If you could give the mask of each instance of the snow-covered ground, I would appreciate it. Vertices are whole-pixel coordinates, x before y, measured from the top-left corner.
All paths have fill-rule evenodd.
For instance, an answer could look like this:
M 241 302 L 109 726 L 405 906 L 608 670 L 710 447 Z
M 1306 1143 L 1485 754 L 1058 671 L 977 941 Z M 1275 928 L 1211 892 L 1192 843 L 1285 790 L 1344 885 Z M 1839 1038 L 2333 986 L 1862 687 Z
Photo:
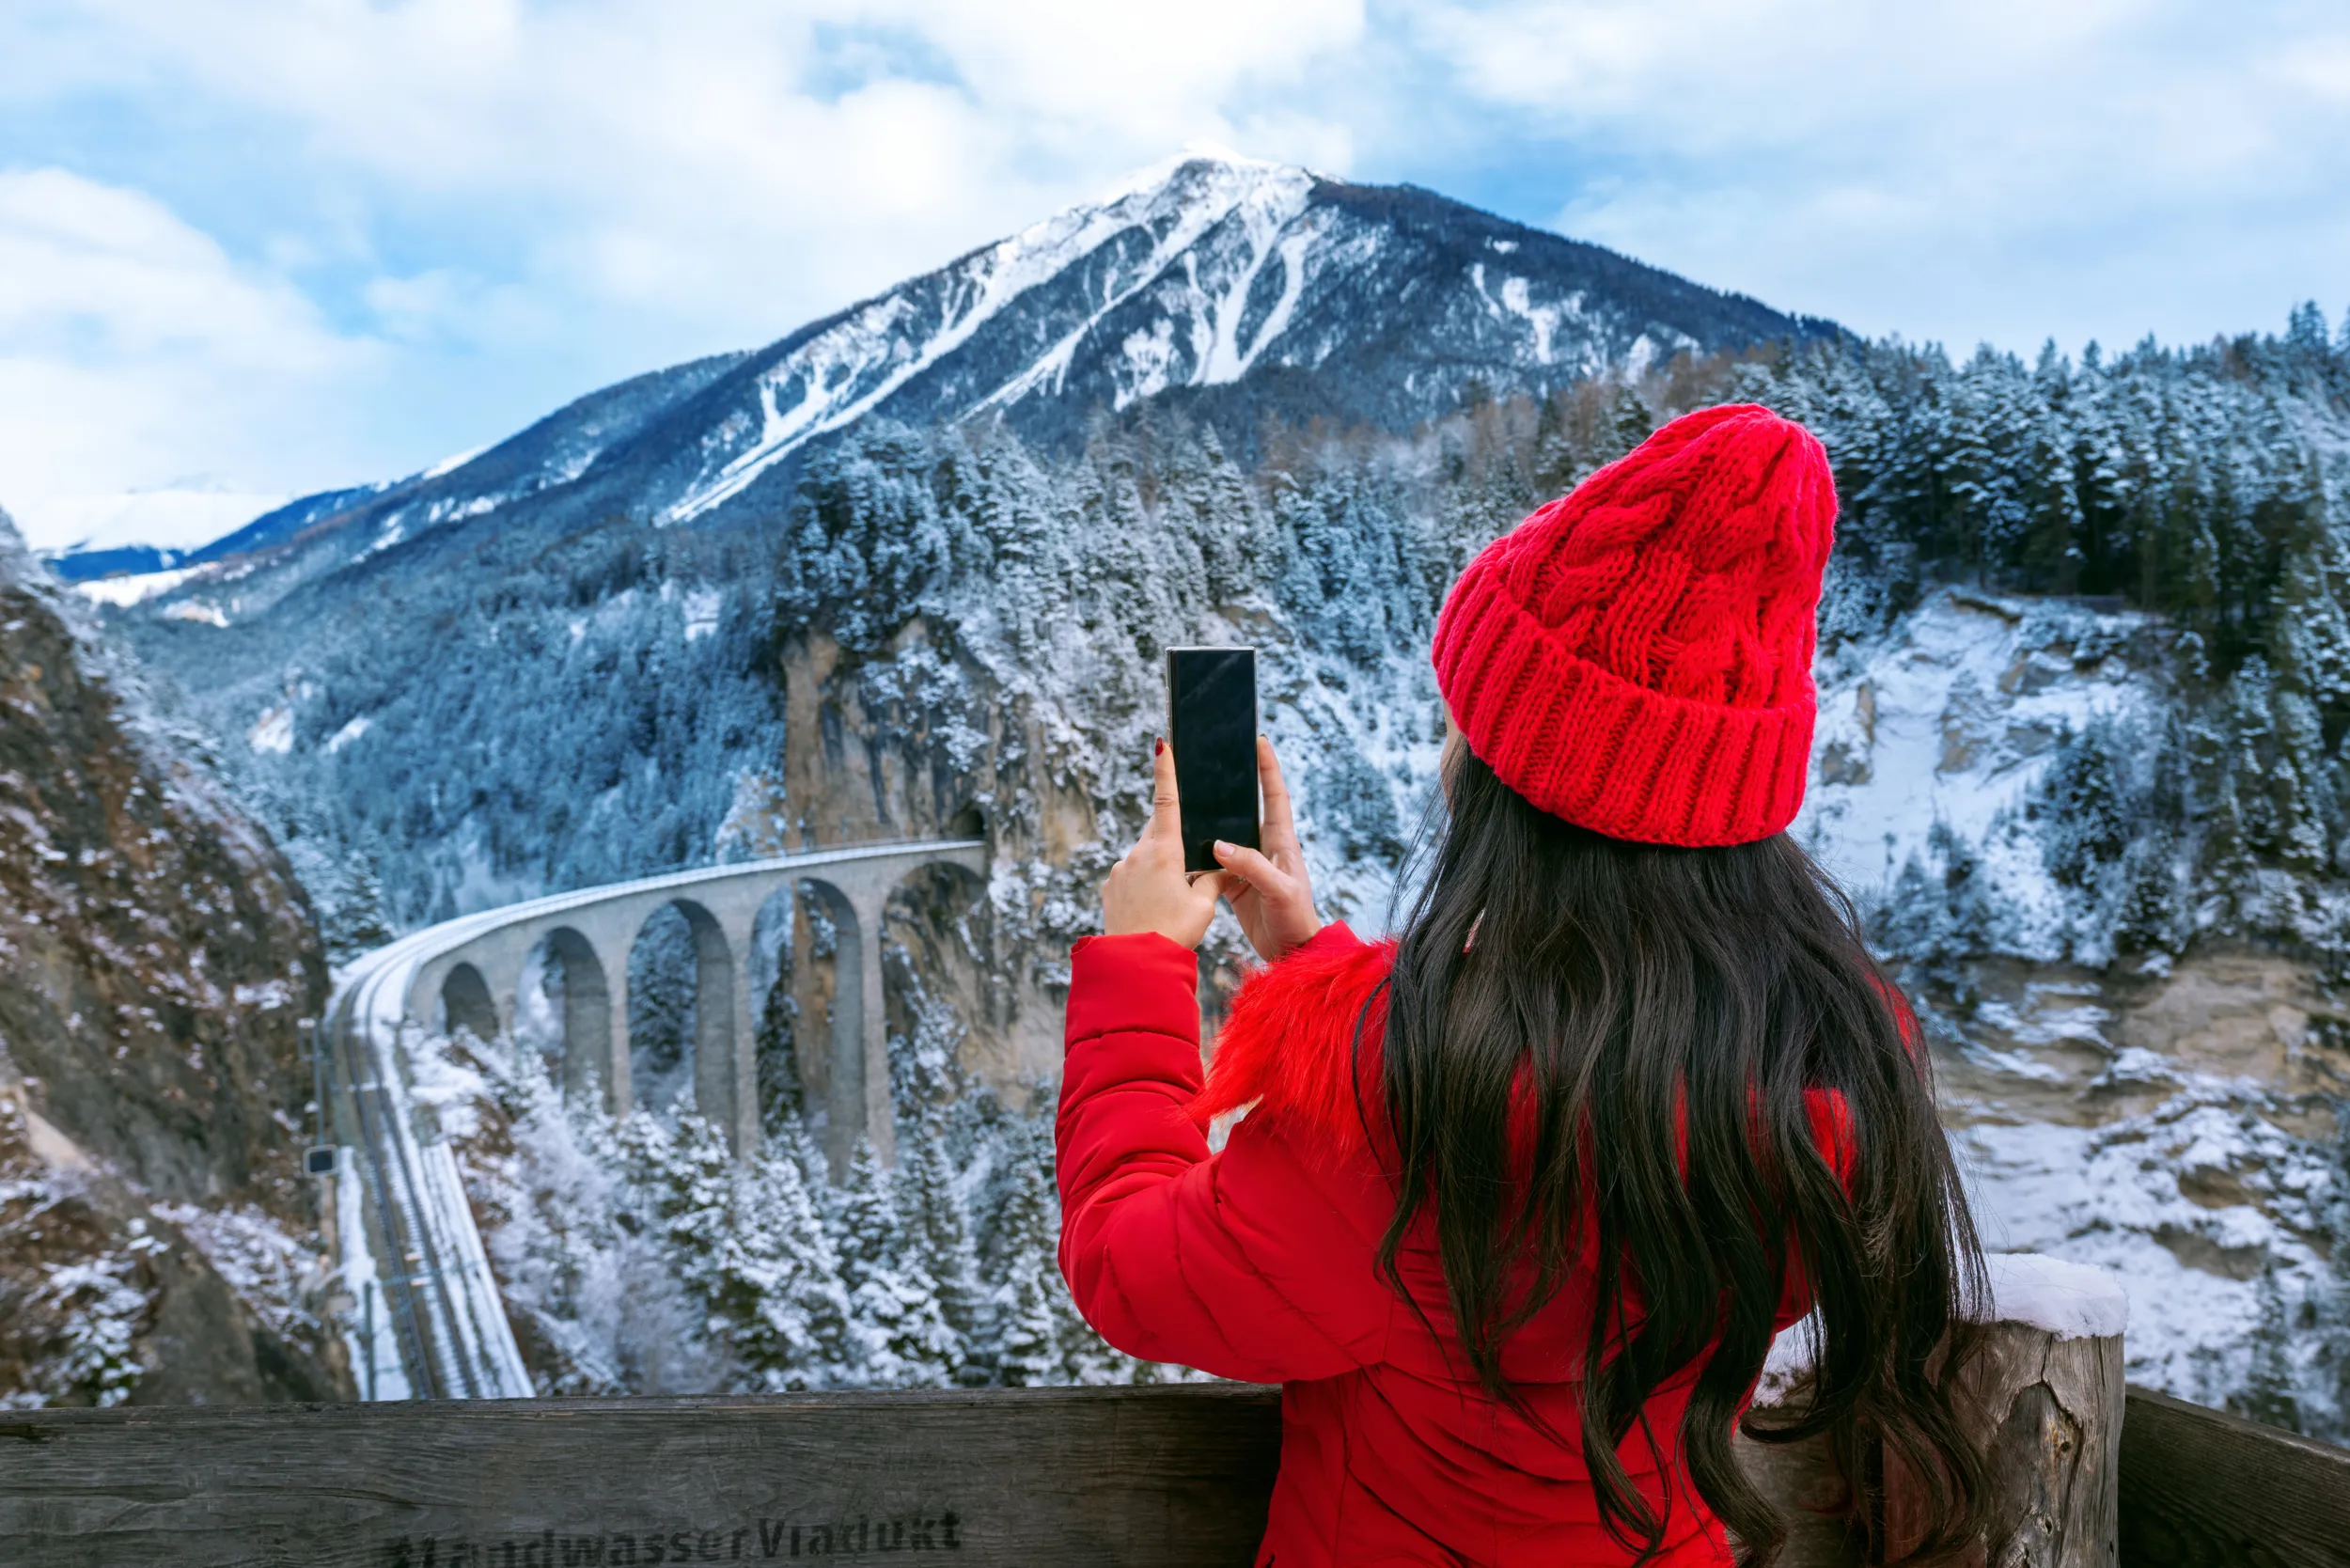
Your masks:
M 2330 1005 L 2307 965 L 2261 952 L 2207 947 L 2094 968 L 2067 965 L 2067 956 L 2099 957 L 2108 944 L 2081 901 L 2051 878 L 2029 805 L 2061 739 L 2099 721 L 2142 734 L 2164 701 L 2151 668 L 2156 628 L 2138 615 L 1947 589 L 1936 592 L 1879 642 L 1848 650 L 1824 669 L 1812 791 L 1796 832 L 1869 913 L 1894 897 L 1904 867 L 1923 865 L 1936 892 L 1952 846 L 1969 857 L 1999 955 L 1962 965 L 1964 997 L 1931 995 L 1941 1095 L 1988 1249 L 2036 1252 L 2114 1270 L 2130 1297 L 2129 1377 L 2200 1403 L 2234 1405 L 2334 1435 L 2346 1431 L 2337 1356 L 2343 1286 L 2329 1263 L 2342 1165 L 2331 1107 L 2343 1081 L 2330 1045 Z

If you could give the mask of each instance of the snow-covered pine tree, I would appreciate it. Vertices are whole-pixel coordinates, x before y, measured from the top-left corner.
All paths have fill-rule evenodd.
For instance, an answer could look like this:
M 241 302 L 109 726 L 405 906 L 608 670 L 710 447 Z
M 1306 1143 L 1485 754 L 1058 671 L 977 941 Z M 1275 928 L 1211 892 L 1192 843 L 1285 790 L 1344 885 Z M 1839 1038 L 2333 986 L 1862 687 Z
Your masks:
M 2250 1343 L 2250 1365 L 2244 1388 L 2227 1402 L 2236 1413 L 2264 1424 L 2297 1433 L 2306 1431 L 2305 1415 L 2295 1392 L 2304 1383 L 2292 1362 L 2293 1338 L 2287 1327 L 2291 1311 L 2273 1260 L 2261 1273 L 2254 1291 L 2260 1325 Z
M 673 1276 L 705 1312 L 704 1329 L 722 1345 L 728 1343 L 728 1325 L 714 1304 L 722 1292 L 720 1257 L 731 1221 L 732 1158 L 716 1128 L 690 1113 L 668 1122 L 640 1108 L 619 1122 L 615 1140 L 623 1168 L 667 1255 Z
M 2330 512 L 2323 477 L 2312 470 L 2296 507 L 2296 522 L 2287 541 L 2278 588 L 2270 647 L 2271 661 L 2286 682 L 2303 692 L 2327 714 L 2350 719 L 2350 542 Z
M 927 1106 L 901 1147 L 901 1158 L 895 1184 L 906 1245 L 904 1278 L 927 1280 L 940 1313 L 956 1339 L 948 1375 L 954 1381 L 985 1376 L 985 1365 L 973 1353 L 985 1348 L 986 1305 L 978 1286 L 967 1210 L 948 1153 L 948 1126 L 942 1106 Z
M 706 1309 L 679 1282 L 675 1261 L 650 1191 L 638 1182 L 647 1168 L 638 1127 L 615 1128 L 594 1094 L 566 1098 L 536 1046 L 500 1040 L 479 1055 L 493 1102 L 506 1119 L 510 1153 L 484 1160 L 467 1154 L 477 1202 L 502 1221 L 485 1225 L 484 1238 L 528 1362 L 545 1394 L 700 1393 L 724 1383 L 723 1355 L 709 1344 Z
M 2207 856 L 2217 889 L 2232 891 L 2239 902 L 2256 899 L 2257 868 L 2253 856 L 2300 858 L 2312 854 L 2313 808 L 2309 784 L 2297 767 L 2288 736 L 2280 730 L 2277 672 L 2257 652 L 2245 659 L 2224 688 L 2208 733 L 2211 744 L 2198 760 L 2206 764 L 2198 797 L 2220 805 L 2212 814 L 2215 840 L 2232 854 L 2228 861 Z
M 475 1199 L 486 1208 L 505 1213 L 505 1223 L 485 1226 L 484 1234 L 509 1312 L 541 1394 L 576 1397 L 630 1392 L 618 1352 L 618 1336 L 594 1321 L 607 1293 L 602 1289 L 628 1237 L 614 1220 L 615 1154 L 603 1118 L 573 1120 L 537 1049 L 502 1039 L 484 1051 L 485 1077 L 493 1101 L 507 1118 L 515 1156 L 503 1164 L 504 1183 Z
M 2077 732 L 2065 727 L 2026 807 L 2027 819 L 2037 822 L 2044 863 L 2050 876 L 2059 884 L 2080 892 L 2092 903 L 2101 896 L 2107 870 L 2119 859 L 2133 837 L 2132 802 L 2117 739 L 2110 723 L 2098 718 Z
M 772 1391 L 837 1386 L 853 1380 L 850 1304 L 832 1241 L 807 1188 L 803 1152 L 787 1142 L 770 1142 L 755 1159 L 737 1165 L 730 1195 L 731 1232 L 720 1255 L 716 1306 L 731 1323 L 731 1340 L 742 1363 Z
M 994 1291 L 994 1349 L 997 1379 L 1008 1386 L 1099 1385 L 1161 1380 L 1157 1374 L 1106 1343 L 1081 1317 L 1058 1265 L 1060 1214 L 1052 1170 L 1052 1135 L 1049 1118 L 1008 1125 L 1001 1137 L 999 1157 L 1009 1168 L 1006 1191 L 990 1242 L 991 1269 L 999 1281 Z
M 1947 987 L 1961 1007 L 1971 1009 L 1976 999 L 1973 981 L 1964 961 L 1988 950 L 1998 917 L 1975 851 L 1947 821 L 1937 818 L 1929 829 L 1927 849 L 1940 869 L 1937 876 L 1915 853 L 1907 859 L 1872 922 L 1872 937 L 1879 947 L 1906 964 L 1909 979 Z
M 888 1174 L 875 1160 L 870 1140 L 859 1137 L 841 1184 L 836 1189 L 834 1205 L 836 1247 L 843 1284 L 854 1294 L 870 1280 L 896 1268 L 905 1249 Z
M 372 842 L 353 839 L 336 801 L 323 800 L 303 790 L 297 781 L 272 769 L 244 782 L 241 792 L 275 835 L 296 876 L 311 898 L 322 941 L 331 958 L 340 963 L 392 939 Z
M 629 952 L 626 996 L 634 1103 L 655 1112 L 692 1102 L 697 992 L 697 960 L 694 933 L 685 915 L 674 903 L 664 905 L 647 918 Z
M 1073 546 L 1056 513 L 1054 485 L 1023 445 L 999 428 L 985 427 L 965 431 L 966 448 L 945 470 L 956 486 L 955 499 L 969 510 L 975 530 L 989 549 L 1009 651 L 1022 667 L 1043 667 L 1067 628 L 1058 612 L 1065 599 L 1067 557 Z
M 784 967 L 760 1004 L 754 1037 L 755 1086 L 761 1126 L 771 1137 L 804 1125 L 805 1097 L 799 1058 L 799 1006 L 792 993 L 789 969 Z
M 951 1387 L 964 1362 L 964 1340 L 947 1321 L 935 1284 L 914 1253 L 898 1199 L 896 1179 L 879 1166 L 869 1142 L 859 1138 L 838 1199 L 837 1252 L 848 1298 L 854 1381 L 871 1387 Z
M 2138 828 L 2113 871 L 2110 923 L 2113 951 L 2180 952 L 2193 933 L 2193 902 L 2182 886 L 2187 785 L 2185 732 L 2173 714 L 2162 722 L 2145 751 L 2144 782 Z
M 649 1194 L 678 1279 L 707 1313 L 707 1329 L 735 1363 L 737 1385 L 769 1391 L 836 1384 L 851 1378 L 850 1307 L 837 1255 L 806 1186 L 799 1152 L 788 1144 L 770 1144 L 752 1161 L 737 1162 L 717 1127 L 695 1114 L 680 1115 L 673 1129 L 641 1112 L 628 1119 L 621 1140 L 639 1184 Z
M 2311 1306 L 2316 1321 L 2314 1327 L 2325 1348 L 2325 1363 L 2330 1365 L 2330 1394 L 2336 1431 L 2350 1425 L 2350 1104 L 2336 1102 L 2331 1189 L 2324 1213 L 2331 1245 L 2326 1280 Z M 2344 315 L 2344 357 L 2350 357 L 2350 314 Z
M 2288 825 L 2283 859 L 2306 874 L 2326 870 L 2343 831 L 2343 759 L 2339 747 L 2328 748 L 2326 736 L 2350 734 L 2350 618 L 2343 601 L 2350 596 L 2350 550 L 2342 525 L 2331 516 L 2324 478 L 2312 470 L 2296 509 L 2301 517 L 2288 542 L 2269 642 L 2269 654 L 2280 682 L 2275 705 L 2279 738 L 2288 763 L 2300 785 L 2301 816 Z
M 1048 1200 L 1042 1166 L 1029 1150 L 1014 1145 L 1007 1150 L 1015 1164 L 994 1239 L 1002 1273 L 995 1293 L 995 1356 L 997 1380 L 1010 1387 L 1055 1386 L 1076 1381 L 1067 1358 L 1062 1314 L 1056 1311 L 1055 1298 L 1068 1299 L 1057 1264 L 1057 1229 Z

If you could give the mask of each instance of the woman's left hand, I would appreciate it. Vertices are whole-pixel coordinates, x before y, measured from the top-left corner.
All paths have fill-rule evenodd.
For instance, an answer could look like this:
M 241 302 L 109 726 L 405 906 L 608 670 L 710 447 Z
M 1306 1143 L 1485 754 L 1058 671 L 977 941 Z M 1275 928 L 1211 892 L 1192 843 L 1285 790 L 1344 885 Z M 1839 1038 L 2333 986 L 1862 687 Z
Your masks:
M 1188 949 L 1197 949 L 1206 933 L 1225 881 L 1220 870 L 1186 875 L 1173 755 L 1163 740 L 1155 743 L 1155 788 L 1151 819 L 1134 848 L 1115 865 L 1101 889 L 1106 934 L 1117 935 L 1154 932 Z

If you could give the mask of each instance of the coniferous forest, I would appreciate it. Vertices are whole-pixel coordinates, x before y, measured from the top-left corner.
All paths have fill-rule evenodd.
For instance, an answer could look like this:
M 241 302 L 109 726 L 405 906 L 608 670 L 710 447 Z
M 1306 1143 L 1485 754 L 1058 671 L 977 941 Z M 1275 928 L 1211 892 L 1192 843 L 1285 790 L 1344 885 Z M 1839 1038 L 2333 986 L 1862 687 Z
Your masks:
M 293 743 L 284 751 L 223 748 L 294 839 L 322 839 L 318 891 L 342 944 L 454 912 L 466 886 L 560 888 L 698 862 L 719 852 L 745 762 L 779 749 L 781 649 L 815 632 L 838 643 L 873 696 L 910 713 L 962 719 L 989 678 L 1068 710 L 1081 742 L 1105 740 L 1152 707 L 1156 648 L 1223 605 L 1262 610 L 1277 647 L 1324 672 L 1416 660 L 1449 577 L 1485 540 L 1689 406 L 1760 400 L 1811 426 L 1831 449 L 1844 508 L 1822 635 L 1825 651 L 1880 635 L 1936 584 L 2109 602 L 2159 615 L 2178 754 L 2104 805 L 2197 842 L 2190 870 L 2230 925 L 2292 919 L 2260 902 L 2253 873 L 2273 867 L 2324 884 L 2342 828 L 2337 750 L 2350 721 L 2350 624 L 2343 618 L 2344 424 L 2350 411 L 2350 345 L 2306 306 L 2283 337 L 2038 361 L 1856 341 L 1681 361 L 1633 384 L 1591 380 L 1544 400 L 1478 400 L 1406 437 L 1320 427 L 1249 431 L 1254 463 L 1235 462 L 1240 438 L 1147 406 L 1067 450 L 1033 449 L 1000 430 L 862 428 L 811 458 L 780 510 L 740 513 L 712 530 L 657 529 L 621 517 L 558 540 L 452 538 L 398 582 L 399 611 L 347 637 L 291 615 L 292 633 L 255 628 L 280 689 L 257 691 L 250 654 L 184 619 L 133 624 L 210 719 L 246 729 L 258 706 L 286 706 Z M 1411 799 L 1375 786 L 1343 743 L 1320 759 L 1322 808 L 1345 852 L 1395 863 Z M 2097 879 L 2119 858 L 2108 829 L 2073 877 Z M 2116 769 L 2084 762 L 2066 788 L 2100 791 Z M 1134 771 L 1097 753 L 1078 760 L 1109 775 Z

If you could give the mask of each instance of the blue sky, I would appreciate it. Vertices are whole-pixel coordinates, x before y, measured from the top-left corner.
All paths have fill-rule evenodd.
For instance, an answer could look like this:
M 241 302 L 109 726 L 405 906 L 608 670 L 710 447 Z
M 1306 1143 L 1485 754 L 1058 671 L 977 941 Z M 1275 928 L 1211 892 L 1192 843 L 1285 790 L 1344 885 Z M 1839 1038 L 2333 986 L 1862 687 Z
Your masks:
M 209 537 L 276 495 L 398 474 L 504 435 L 590 386 L 698 353 L 756 345 L 1202 141 L 1366 180 L 1408 180 L 1865 332 L 2020 350 L 2275 328 L 2297 300 L 2350 307 L 2350 7 L 2092 0 L 1196 0 L 1179 8 L 1068 0 L 14 0 L 0 10 L 0 498 L 39 543 L 87 534 Z

